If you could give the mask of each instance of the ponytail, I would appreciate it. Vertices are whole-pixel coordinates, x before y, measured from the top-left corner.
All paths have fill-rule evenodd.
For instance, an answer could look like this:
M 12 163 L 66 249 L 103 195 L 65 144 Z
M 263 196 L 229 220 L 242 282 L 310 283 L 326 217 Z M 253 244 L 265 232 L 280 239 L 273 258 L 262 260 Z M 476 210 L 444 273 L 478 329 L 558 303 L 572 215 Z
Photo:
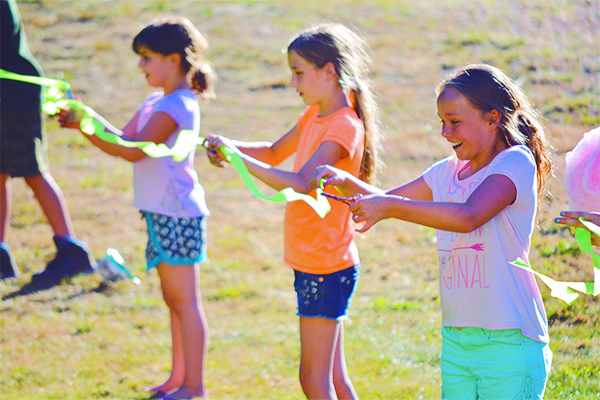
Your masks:
M 504 133 L 505 140 L 509 146 L 517 144 L 523 144 L 529 148 L 534 158 L 536 164 L 537 186 L 538 196 L 541 196 L 545 190 L 547 176 L 552 173 L 553 167 L 551 156 L 551 145 L 543 127 L 539 121 L 539 117 L 537 112 L 527 101 L 527 107 L 523 107 L 516 110 L 511 119 L 502 130 L 505 132 L 518 132 L 519 137 L 524 138 L 524 143 L 520 143 L 513 139 L 517 135 Z
M 381 141 L 380 126 L 378 118 L 378 111 L 374 94 L 368 83 L 358 79 L 354 79 L 355 87 L 351 89 L 349 94 L 350 104 L 363 124 L 365 132 L 363 151 L 359 178 L 367 183 L 374 184 L 376 181 L 376 176 L 382 167 L 379 156 L 381 148 Z
M 185 62 L 181 62 L 184 69 L 189 68 L 189 83 L 192 89 L 206 100 L 215 98 L 213 87 L 216 80 L 216 76 L 213 71 L 210 63 L 195 54 L 188 48 L 186 48 L 186 55 Z

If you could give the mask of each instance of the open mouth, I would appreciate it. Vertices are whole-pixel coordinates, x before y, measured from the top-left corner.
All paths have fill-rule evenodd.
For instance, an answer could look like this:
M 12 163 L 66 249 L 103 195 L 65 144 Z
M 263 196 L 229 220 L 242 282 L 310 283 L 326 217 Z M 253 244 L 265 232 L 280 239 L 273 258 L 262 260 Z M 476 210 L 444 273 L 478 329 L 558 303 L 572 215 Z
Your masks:
M 452 146 L 453 149 L 455 149 L 461 146 L 462 144 L 462 142 L 450 142 Z

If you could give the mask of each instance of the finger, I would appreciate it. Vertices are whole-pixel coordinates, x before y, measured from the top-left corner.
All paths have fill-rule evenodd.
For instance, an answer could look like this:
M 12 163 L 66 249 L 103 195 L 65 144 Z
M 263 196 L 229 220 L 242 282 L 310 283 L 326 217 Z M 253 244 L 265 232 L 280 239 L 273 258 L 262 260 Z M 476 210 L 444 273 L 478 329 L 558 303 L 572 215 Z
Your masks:
M 355 223 L 359 223 L 361 222 L 366 221 L 366 217 L 364 215 L 354 214 L 353 213 L 352 219 Z
M 555 223 L 575 227 L 584 227 L 584 225 L 576 218 L 555 218 Z
M 361 198 L 363 194 L 357 194 L 350 199 L 352 199 L 352 203 L 350 207 L 350 211 L 355 214 L 359 214 L 362 213 L 362 208 L 363 202 Z
M 215 166 L 220 168 L 224 168 L 225 166 L 226 165 L 222 162 L 217 161 L 209 157 L 209 160 L 211 164 Z
M 374 222 L 368 222 L 368 221 L 361 227 L 354 230 L 359 233 L 363 233 L 369 230 L 374 224 Z
M 584 218 L 588 217 L 593 214 L 592 213 L 583 211 L 564 211 L 560 213 L 561 218 L 562 217 L 569 218 L 580 218 L 580 217 Z

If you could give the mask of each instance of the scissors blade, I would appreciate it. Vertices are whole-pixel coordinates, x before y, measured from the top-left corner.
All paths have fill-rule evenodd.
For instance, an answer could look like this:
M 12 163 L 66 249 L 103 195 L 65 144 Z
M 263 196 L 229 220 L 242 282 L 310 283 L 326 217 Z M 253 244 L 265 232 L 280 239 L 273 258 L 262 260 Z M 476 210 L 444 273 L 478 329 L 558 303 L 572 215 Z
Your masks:
M 334 200 L 343 202 L 349 206 L 353 204 L 354 200 L 353 198 L 347 198 L 340 196 L 322 192 L 321 195 L 325 196 Z

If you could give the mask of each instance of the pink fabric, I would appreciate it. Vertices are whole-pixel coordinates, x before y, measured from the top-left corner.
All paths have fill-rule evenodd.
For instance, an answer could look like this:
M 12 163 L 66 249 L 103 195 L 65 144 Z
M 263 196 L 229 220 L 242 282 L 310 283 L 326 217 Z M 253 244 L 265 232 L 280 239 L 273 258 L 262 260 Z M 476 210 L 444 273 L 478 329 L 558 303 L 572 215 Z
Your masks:
M 566 167 L 563 185 L 565 191 L 569 197 L 570 209 L 576 211 L 600 211 L 600 126 L 582 135 L 584 136 L 577 144 L 573 150 L 567 153 L 566 158 Z

